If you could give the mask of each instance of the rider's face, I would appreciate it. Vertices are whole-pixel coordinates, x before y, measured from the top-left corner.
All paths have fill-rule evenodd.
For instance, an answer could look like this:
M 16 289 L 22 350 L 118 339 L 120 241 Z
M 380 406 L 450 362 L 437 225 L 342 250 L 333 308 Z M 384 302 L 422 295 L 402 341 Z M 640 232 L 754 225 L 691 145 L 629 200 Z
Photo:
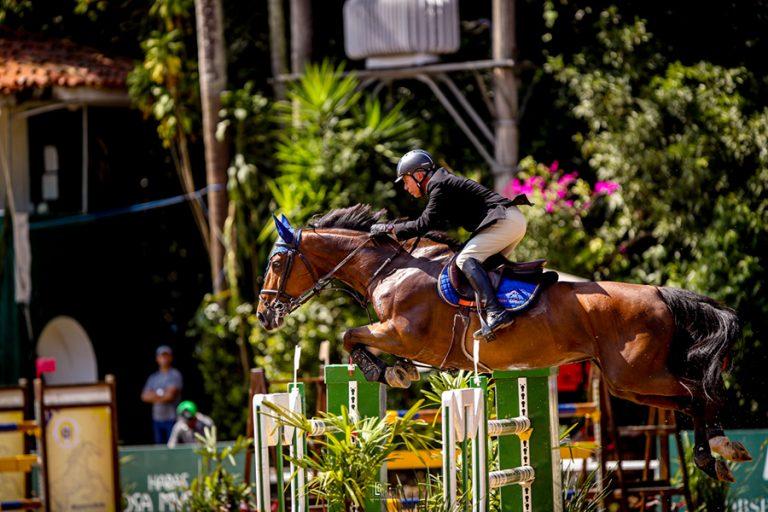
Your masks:
M 422 196 L 422 192 L 419 188 L 417 183 L 413 176 L 409 175 L 405 175 L 403 178 L 404 187 L 408 193 L 409 193 L 414 197 L 418 198 Z M 424 176 L 424 172 L 418 172 L 414 174 L 417 178 L 421 180 Z

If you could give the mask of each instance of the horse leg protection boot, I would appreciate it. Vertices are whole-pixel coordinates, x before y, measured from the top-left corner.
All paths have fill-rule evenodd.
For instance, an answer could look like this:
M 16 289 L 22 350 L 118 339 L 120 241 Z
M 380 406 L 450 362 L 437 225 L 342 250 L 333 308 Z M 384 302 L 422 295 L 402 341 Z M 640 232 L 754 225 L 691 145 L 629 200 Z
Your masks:
M 486 308 L 488 328 L 492 332 L 510 325 L 515 321 L 513 315 L 504 308 L 499 302 L 494 288 L 487 273 L 480 262 L 474 258 L 468 258 L 464 263 L 461 269 Z
M 350 352 L 350 358 L 360 369 L 368 382 L 379 382 L 387 385 L 386 374 L 387 366 L 385 362 L 368 351 L 364 345 L 358 343 Z

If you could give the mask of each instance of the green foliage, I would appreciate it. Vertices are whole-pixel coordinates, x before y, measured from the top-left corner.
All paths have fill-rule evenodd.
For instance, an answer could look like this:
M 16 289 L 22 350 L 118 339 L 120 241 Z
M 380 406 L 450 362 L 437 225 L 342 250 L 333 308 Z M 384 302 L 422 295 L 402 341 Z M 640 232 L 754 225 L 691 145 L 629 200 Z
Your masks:
M 276 105 L 278 121 L 283 128 L 277 136 L 276 153 L 278 173 L 270 188 L 280 210 L 291 219 L 301 223 L 315 213 L 360 202 L 382 203 L 395 195 L 391 181 L 393 165 L 403 152 L 416 144 L 415 120 L 405 116 L 402 102 L 385 108 L 378 99 L 359 91 L 359 80 L 353 75 L 343 75 L 343 66 L 333 67 L 328 61 L 322 64 L 308 66 L 304 75 L 289 87 L 287 100 Z
M 32 6 L 32 0 L 3 0 L 0 3 L 0 23 L 4 22 L 9 16 L 16 16 L 23 19 L 24 16 L 27 11 L 31 10 Z
M 441 372 L 433 372 L 429 373 L 427 383 L 429 387 L 421 391 L 430 407 L 441 407 L 442 403 L 442 392 L 458 389 L 462 389 L 470 387 L 473 376 L 472 372 L 461 370 L 455 373 Z
M 199 82 L 196 59 L 187 50 L 188 40 L 194 33 L 194 0 L 155 0 L 148 13 L 158 26 L 140 43 L 145 59 L 133 69 L 128 78 L 129 94 L 137 107 L 148 117 L 153 117 L 158 123 L 158 135 L 165 146 L 171 148 L 178 145 L 196 128 L 199 118 Z
M 201 466 L 199 474 L 191 483 L 189 495 L 183 504 L 182 510 L 198 512 L 216 512 L 224 510 L 251 510 L 255 509 L 250 486 L 231 473 L 229 468 L 235 468 L 235 456 L 250 449 L 252 444 L 250 439 L 239 437 L 232 445 L 219 450 L 217 443 L 216 427 L 205 429 L 204 436 L 195 435 L 201 444 L 194 450 L 201 458 Z
M 581 473 L 573 471 L 567 472 L 563 471 L 563 508 L 565 512 L 595 512 L 602 509 L 601 504 L 602 500 L 610 494 L 610 489 L 607 485 L 603 490 L 596 494 L 592 494 L 591 491 L 596 484 L 597 470 L 589 473 L 585 478 L 581 478 Z
M 274 209 L 286 214 L 296 226 L 303 224 L 314 214 L 360 202 L 381 203 L 394 195 L 391 181 L 392 167 L 401 152 L 415 144 L 415 122 L 404 114 L 401 104 L 385 107 L 374 97 L 359 92 L 359 80 L 353 75 L 344 75 L 342 66 L 334 67 L 327 63 L 309 66 L 302 78 L 288 87 L 288 100 L 274 104 L 273 136 L 263 142 L 274 142 L 274 161 L 266 161 L 275 166 L 273 181 L 266 181 L 275 201 Z M 314 300 L 289 316 L 279 332 L 268 333 L 257 327 L 250 332 L 250 341 L 256 353 L 255 365 L 271 370 L 273 376 L 287 374 L 291 370 L 293 347 L 300 342 L 305 356 L 314 367 L 320 341 L 329 340 L 337 347 L 344 329 L 367 323 L 367 315 L 347 297 L 329 294 Z M 262 220 L 258 242 L 265 248 L 274 227 L 269 219 L 256 214 L 255 219 Z M 257 133 L 242 127 L 244 146 L 250 152 L 260 146 Z M 251 194 L 258 186 L 243 192 L 241 202 L 251 202 L 256 205 L 264 205 L 263 195 Z M 242 112 L 252 112 L 253 95 L 245 94 L 237 105 L 245 105 Z M 254 263 L 254 273 L 261 273 L 264 263 L 262 259 L 259 265 Z M 252 234 L 257 225 L 254 221 L 249 228 Z
M 260 242 L 259 235 L 269 219 L 273 204 L 263 199 L 270 196 L 268 185 L 274 174 L 274 163 L 271 156 L 273 140 L 272 106 L 268 100 L 254 89 L 253 83 L 249 82 L 241 89 L 223 92 L 220 114 L 220 121 L 217 127 L 217 138 L 224 139 L 227 135 L 232 140 L 235 154 L 228 170 L 228 189 L 230 208 L 225 227 L 225 246 L 226 250 L 225 271 L 231 296 L 226 307 L 237 309 L 241 303 L 246 302 L 255 295 L 257 285 L 251 283 L 248 278 L 260 274 L 260 262 L 267 256 L 268 246 Z M 243 337 L 247 339 L 247 333 L 242 332 Z
M 332 434 L 315 438 L 322 449 L 321 455 L 311 450 L 303 459 L 287 458 L 298 466 L 312 472 L 308 485 L 310 495 L 323 499 L 330 508 L 350 510 L 350 506 L 362 507 L 367 494 L 366 490 L 374 488 L 380 480 L 380 469 L 396 450 L 416 451 L 429 448 L 434 440 L 430 432 L 422 430 L 426 425 L 423 421 L 414 419 L 423 401 L 418 401 L 403 416 L 389 420 L 385 418 L 365 418 L 355 421 L 344 407 L 341 415 L 322 414 L 321 419 Z M 313 430 L 310 420 L 298 414 L 267 404 L 283 423 L 308 433 Z
M 243 303 L 233 307 L 226 297 L 216 297 L 207 294 L 193 319 L 187 335 L 196 341 L 194 351 L 202 377 L 205 391 L 209 396 L 213 397 L 211 415 L 215 422 L 220 428 L 223 435 L 230 439 L 234 438 L 246 431 L 246 416 L 248 392 L 248 372 L 247 363 L 250 359 L 247 341 L 249 331 L 256 321 L 251 304 Z
M 539 242 L 546 231 L 562 235 L 568 223 L 577 234 L 553 238 L 561 245 L 560 255 L 574 254 L 575 271 L 593 269 L 592 275 L 652 284 L 678 286 L 710 295 L 738 309 L 746 323 L 743 347 L 763 351 L 764 344 L 754 333 L 765 330 L 768 304 L 762 292 L 767 270 L 758 255 L 768 240 L 768 196 L 764 193 L 768 177 L 768 110 L 756 107 L 752 75 L 744 68 L 729 69 L 706 62 L 688 65 L 678 62 L 668 62 L 648 44 L 653 39 L 642 19 L 625 24 L 615 7 L 599 13 L 593 30 L 596 36 L 592 49 L 569 57 L 551 56 L 546 67 L 563 87 L 562 102 L 572 105 L 571 114 L 581 125 L 574 138 L 589 169 L 599 179 L 617 183 L 621 191 L 610 197 L 608 209 L 588 222 L 582 210 L 567 220 L 553 216 L 532 220 Z M 754 375 L 753 362 L 741 359 L 736 351 L 736 376 L 731 385 L 742 384 L 746 388 L 737 388 L 741 406 L 754 413 L 765 408 L 750 389 L 757 384 L 737 375 Z

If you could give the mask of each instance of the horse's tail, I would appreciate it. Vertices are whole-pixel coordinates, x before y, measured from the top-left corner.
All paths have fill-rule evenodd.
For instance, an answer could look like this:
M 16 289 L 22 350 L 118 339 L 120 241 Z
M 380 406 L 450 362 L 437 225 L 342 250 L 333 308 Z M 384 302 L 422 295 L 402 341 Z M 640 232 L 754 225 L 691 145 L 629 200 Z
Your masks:
M 729 354 L 733 344 L 740 337 L 741 327 L 736 311 L 706 296 L 680 289 L 660 286 L 659 291 L 664 301 L 673 314 L 676 328 L 674 343 L 682 349 L 683 363 L 687 369 L 686 374 L 693 378 L 701 377 L 704 393 L 709 397 L 717 396 L 722 373 L 730 363 Z

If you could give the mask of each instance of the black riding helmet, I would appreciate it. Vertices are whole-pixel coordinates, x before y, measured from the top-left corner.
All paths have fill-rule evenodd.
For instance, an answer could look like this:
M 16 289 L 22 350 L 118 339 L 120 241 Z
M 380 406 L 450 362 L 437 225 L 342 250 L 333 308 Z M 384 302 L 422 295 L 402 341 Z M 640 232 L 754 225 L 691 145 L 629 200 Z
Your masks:
M 409 151 L 409 152 L 402 156 L 397 165 L 397 177 L 395 181 L 396 183 L 401 181 L 405 175 L 411 175 L 418 171 L 423 171 L 427 173 L 430 173 L 437 169 L 432 157 L 427 151 L 420 149 Z

